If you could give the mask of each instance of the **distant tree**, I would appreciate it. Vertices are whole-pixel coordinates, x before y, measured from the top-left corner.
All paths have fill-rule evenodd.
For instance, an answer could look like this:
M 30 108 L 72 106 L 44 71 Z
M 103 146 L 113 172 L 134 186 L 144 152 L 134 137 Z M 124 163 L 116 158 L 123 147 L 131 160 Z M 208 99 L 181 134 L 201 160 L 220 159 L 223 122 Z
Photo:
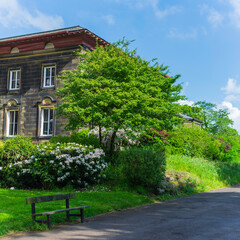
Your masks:
M 58 113 L 69 120 L 65 129 L 74 130 L 84 126 L 90 123 L 91 128 L 96 126 L 99 128 L 100 144 L 101 140 L 102 129 L 104 128 L 112 131 L 110 143 L 110 153 L 113 153 L 113 146 L 117 131 L 120 129 L 131 129 L 137 131 L 150 128 L 163 129 L 171 129 L 179 120 L 178 114 L 179 106 L 176 102 L 181 99 L 180 92 L 182 88 L 180 84 L 175 84 L 179 76 L 169 77 L 166 74 L 168 68 L 155 62 L 149 62 L 138 56 L 135 50 L 129 50 L 128 46 L 130 42 L 123 40 L 115 44 L 111 44 L 107 46 L 98 46 L 93 51 L 89 50 L 80 51 L 78 54 L 80 61 L 78 68 L 72 71 L 67 71 L 61 76 L 63 88 L 58 89 L 58 95 L 61 99 L 61 103 L 57 109 Z
M 216 104 L 211 103 L 204 101 L 197 101 L 193 106 L 199 108 L 199 112 L 194 115 L 196 117 L 203 121 L 203 127 L 211 133 L 215 135 L 236 135 L 237 131 L 231 127 L 233 125 L 233 121 L 229 117 L 229 112 L 225 109 L 218 109 L 216 105 Z

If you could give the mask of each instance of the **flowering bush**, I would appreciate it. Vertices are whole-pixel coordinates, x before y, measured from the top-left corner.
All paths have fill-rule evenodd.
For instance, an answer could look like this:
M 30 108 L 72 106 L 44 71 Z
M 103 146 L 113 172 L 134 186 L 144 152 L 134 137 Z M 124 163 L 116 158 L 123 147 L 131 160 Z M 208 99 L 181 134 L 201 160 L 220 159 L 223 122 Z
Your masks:
M 122 150 L 124 148 L 122 147 L 129 146 L 127 147 L 135 146 L 139 144 L 138 138 L 140 137 L 140 133 L 136 132 L 134 132 L 131 128 L 127 128 L 125 129 L 120 129 L 117 131 L 116 136 L 114 140 L 114 151 Z M 103 127 L 101 130 L 102 137 L 101 142 L 101 143 L 104 148 L 104 149 L 108 151 L 110 147 L 111 138 L 113 133 L 113 131 L 110 127 L 110 129 L 107 129 Z M 98 140 L 99 138 L 99 129 L 100 128 L 96 127 L 90 131 L 88 135 L 89 137 L 91 136 L 95 136 Z
M 16 162 L 0 168 L 0 176 L 6 176 L 2 179 L 0 178 L 7 186 L 26 187 L 34 187 L 47 189 L 53 186 L 61 187 L 70 184 L 76 187 L 84 187 L 96 183 L 103 177 L 101 173 L 107 166 L 104 160 L 104 153 L 102 149 L 84 146 L 75 143 L 59 144 L 49 144 L 39 145 L 34 155 L 32 155 L 30 159 L 22 161 Z

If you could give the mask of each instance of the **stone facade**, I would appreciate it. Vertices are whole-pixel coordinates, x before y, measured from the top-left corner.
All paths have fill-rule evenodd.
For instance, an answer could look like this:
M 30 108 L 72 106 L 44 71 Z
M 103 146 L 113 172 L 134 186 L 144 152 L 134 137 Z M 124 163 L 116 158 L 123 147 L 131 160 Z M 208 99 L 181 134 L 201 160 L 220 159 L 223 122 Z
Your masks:
M 57 77 L 65 70 L 70 70 L 76 68 L 79 62 L 74 52 L 80 45 L 90 48 L 94 48 L 97 40 L 97 36 L 87 30 L 80 27 L 75 27 L 64 29 L 47 32 L 28 35 L 5 39 L 0 39 L 0 138 L 12 136 L 16 134 L 31 137 L 37 141 L 47 139 L 58 134 L 65 135 L 70 133 L 63 130 L 67 120 L 60 117 L 56 117 L 54 107 L 58 105 L 60 100 L 56 96 L 56 89 L 60 87 L 60 83 Z M 107 44 L 100 37 L 101 44 Z

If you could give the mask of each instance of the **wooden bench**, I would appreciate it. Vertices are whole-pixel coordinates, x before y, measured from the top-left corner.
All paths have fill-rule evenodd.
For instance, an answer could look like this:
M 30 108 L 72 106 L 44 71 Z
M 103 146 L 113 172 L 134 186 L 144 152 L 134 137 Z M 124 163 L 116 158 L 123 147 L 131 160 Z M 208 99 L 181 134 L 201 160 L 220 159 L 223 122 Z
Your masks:
M 42 223 L 47 223 L 49 229 L 51 229 L 51 215 L 56 213 L 65 212 L 66 212 L 66 216 L 67 220 L 70 220 L 70 216 L 79 216 L 81 217 L 81 221 L 83 224 L 84 220 L 84 214 L 83 210 L 88 207 L 90 206 L 82 206 L 71 208 L 69 208 L 69 199 L 76 198 L 76 194 L 74 193 L 69 193 L 67 194 L 54 195 L 46 196 L 27 198 L 26 201 L 27 204 L 31 204 L 32 212 L 32 217 L 33 221 L 34 221 Z M 55 201 L 57 200 L 66 200 L 66 209 L 64 209 L 52 211 L 40 213 L 36 213 L 35 206 L 36 202 L 37 203 Z M 36 217 L 39 216 L 43 216 L 45 215 L 47 216 L 47 220 L 37 220 Z M 74 210 L 80 210 L 80 214 L 72 214 L 69 212 Z

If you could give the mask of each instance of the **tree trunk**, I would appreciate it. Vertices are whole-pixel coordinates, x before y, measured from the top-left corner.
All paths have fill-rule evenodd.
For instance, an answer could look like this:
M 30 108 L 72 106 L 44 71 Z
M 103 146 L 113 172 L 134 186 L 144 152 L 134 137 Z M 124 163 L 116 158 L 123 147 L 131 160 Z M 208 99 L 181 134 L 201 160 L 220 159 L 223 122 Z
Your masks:
M 111 137 L 109 151 L 109 160 L 112 161 L 112 159 L 114 151 L 114 146 L 115 148 L 114 143 L 117 131 L 117 129 L 114 129 Z
M 100 147 L 102 147 L 102 137 L 101 126 L 99 126 L 99 139 Z

